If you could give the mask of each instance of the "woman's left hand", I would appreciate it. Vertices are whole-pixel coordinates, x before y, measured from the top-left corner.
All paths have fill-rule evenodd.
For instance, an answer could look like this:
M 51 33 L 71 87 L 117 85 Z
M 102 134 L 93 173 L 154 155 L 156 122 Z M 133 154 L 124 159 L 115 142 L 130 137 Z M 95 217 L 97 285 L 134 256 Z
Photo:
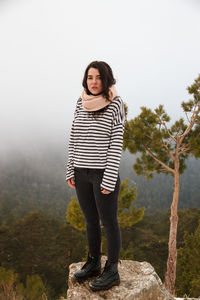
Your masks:
M 105 189 L 103 189 L 102 188 L 101 193 L 106 194 L 110 194 L 112 192 Z

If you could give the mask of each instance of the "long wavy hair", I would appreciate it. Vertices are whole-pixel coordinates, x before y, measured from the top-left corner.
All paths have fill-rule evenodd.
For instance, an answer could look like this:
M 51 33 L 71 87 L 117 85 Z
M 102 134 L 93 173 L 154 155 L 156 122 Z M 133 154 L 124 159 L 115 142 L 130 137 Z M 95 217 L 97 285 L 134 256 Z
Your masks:
M 102 85 L 102 95 L 110 102 L 111 102 L 109 98 L 109 88 L 116 83 L 116 81 L 113 75 L 112 69 L 111 68 L 106 62 L 102 61 L 92 61 L 87 67 L 85 71 L 82 83 L 83 86 L 86 91 L 87 94 L 89 95 L 93 94 L 89 91 L 87 84 L 87 80 L 88 74 L 89 69 L 92 68 L 98 69 L 99 72 L 101 77 Z M 98 115 L 106 110 L 108 106 L 105 107 L 97 111 L 92 112 L 94 117 Z

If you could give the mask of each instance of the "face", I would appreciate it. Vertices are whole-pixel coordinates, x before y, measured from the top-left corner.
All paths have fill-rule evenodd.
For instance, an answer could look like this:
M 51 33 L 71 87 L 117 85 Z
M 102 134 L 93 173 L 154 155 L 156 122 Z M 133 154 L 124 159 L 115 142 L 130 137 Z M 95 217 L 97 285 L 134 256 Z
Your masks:
M 100 74 L 98 69 L 94 68 L 90 68 L 88 71 L 87 80 L 87 86 L 90 92 L 95 95 L 101 93 L 102 91 L 102 82 Z

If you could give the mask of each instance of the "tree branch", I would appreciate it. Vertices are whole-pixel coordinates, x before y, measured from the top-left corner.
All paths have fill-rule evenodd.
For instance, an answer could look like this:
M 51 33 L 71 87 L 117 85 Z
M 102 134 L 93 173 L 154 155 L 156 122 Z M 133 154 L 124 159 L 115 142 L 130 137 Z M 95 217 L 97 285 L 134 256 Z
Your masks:
M 179 147 L 180 151 L 178 151 L 178 155 L 184 154 L 185 153 L 190 150 L 191 150 L 191 147 L 183 145 L 182 147 L 181 145 L 180 149 Z
M 168 146 L 168 144 L 163 143 L 163 147 L 165 148 L 169 155 L 174 161 L 175 159 L 175 157 L 169 149 Z
M 154 159 L 155 160 L 160 164 L 166 169 L 170 172 L 175 173 L 174 169 L 171 168 L 164 163 L 155 156 L 144 144 L 143 145 L 145 149 Z
M 188 122 L 190 123 L 191 121 L 188 116 L 187 112 L 185 112 L 186 117 Z
M 166 150 L 171 158 L 174 160 L 175 158 L 174 156 L 168 147 L 168 146 L 171 142 L 173 138 L 171 136 L 171 138 L 166 144 L 163 140 L 163 139 L 162 137 L 162 142 L 163 146 Z M 165 127 L 168 132 L 169 136 L 170 134 L 170 133 L 167 127 L 165 123 L 163 122 L 162 121 L 159 116 L 160 121 L 159 126 L 160 126 L 159 129 L 160 130 L 162 124 L 166 126 L 166 127 Z
M 176 142 L 176 140 L 172 134 L 170 132 L 165 122 L 160 119 L 160 124 L 162 124 L 165 128 L 168 134 L 171 138 L 172 139 Z M 159 116 L 159 118 L 160 118 L 160 117 Z
M 192 115 L 190 123 L 187 127 L 182 135 L 180 135 L 180 144 L 181 144 L 185 136 L 189 133 L 193 126 L 198 115 L 200 111 L 200 105 L 199 105 L 197 110 L 193 112 L 193 115 Z
M 160 168 L 160 171 L 163 172 L 167 172 L 169 171 L 165 168 Z

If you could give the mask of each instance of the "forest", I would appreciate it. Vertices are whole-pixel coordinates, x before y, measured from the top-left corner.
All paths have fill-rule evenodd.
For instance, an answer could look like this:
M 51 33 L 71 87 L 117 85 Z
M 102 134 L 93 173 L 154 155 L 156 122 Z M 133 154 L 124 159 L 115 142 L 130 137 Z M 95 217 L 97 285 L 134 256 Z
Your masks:
M 53 151 L 47 156 L 38 155 L 37 159 L 29 154 L 28 158 L 19 155 L 1 163 L 0 189 L 0 275 L 1 289 L 9 286 L 12 292 L 12 286 L 19 299 L 56 299 L 66 295 L 68 274 L 68 266 L 73 262 L 77 262 L 86 258 L 87 252 L 85 233 L 74 228 L 66 219 L 67 208 L 72 196 L 75 197 L 74 191 L 68 188 L 65 181 L 65 163 L 61 155 Z M 132 166 L 136 157 L 124 151 L 122 158 L 120 170 L 121 182 L 128 177 L 131 188 L 136 188 L 137 196 L 134 204 L 138 209 L 144 207 L 144 214 L 141 220 L 129 227 L 121 228 L 122 236 L 122 242 L 121 259 L 132 259 L 151 263 L 162 280 L 165 274 L 168 248 L 170 207 L 172 195 L 171 179 L 170 175 L 156 175 L 152 180 L 147 180 L 142 176 L 136 176 Z M 193 159 L 187 159 L 187 169 L 181 177 L 180 203 L 178 212 L 179 218 L 177 244 L 178 252 L 176 290 L 176 294 L 180 297 L 186 294 L 194 297 L 199 296 L 200 270 L 200 247 L 199 243 L 200 235 L 199 170 L 200 161 Z

